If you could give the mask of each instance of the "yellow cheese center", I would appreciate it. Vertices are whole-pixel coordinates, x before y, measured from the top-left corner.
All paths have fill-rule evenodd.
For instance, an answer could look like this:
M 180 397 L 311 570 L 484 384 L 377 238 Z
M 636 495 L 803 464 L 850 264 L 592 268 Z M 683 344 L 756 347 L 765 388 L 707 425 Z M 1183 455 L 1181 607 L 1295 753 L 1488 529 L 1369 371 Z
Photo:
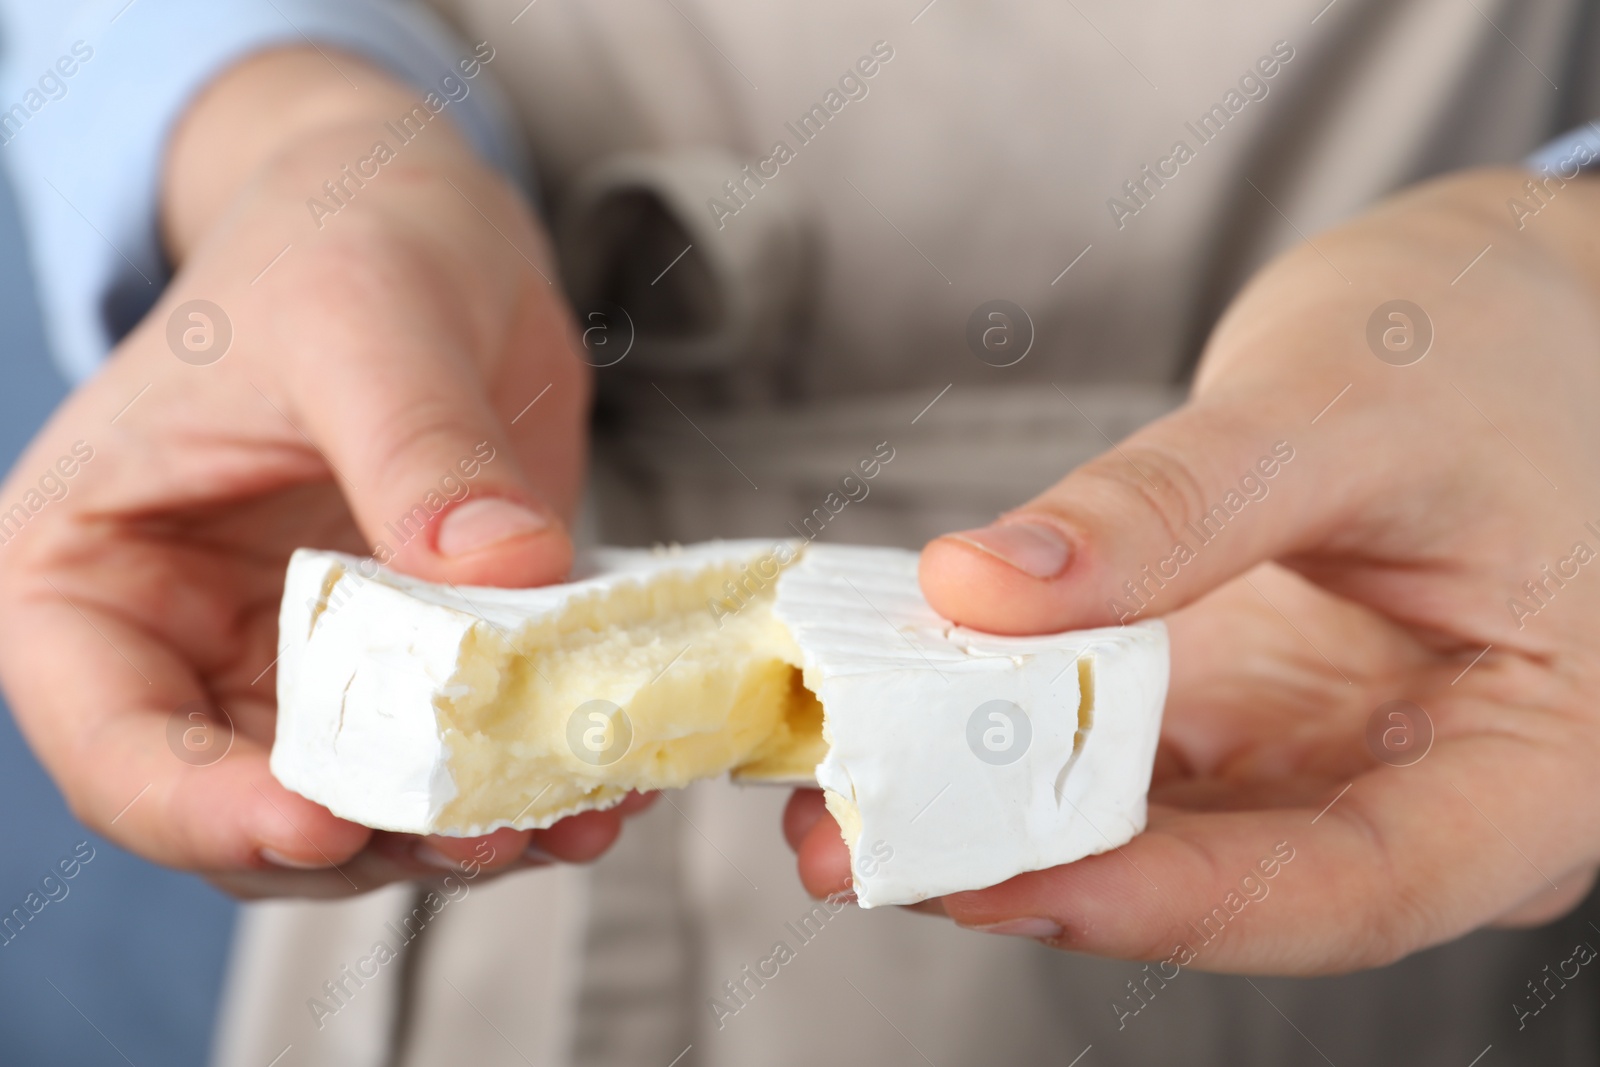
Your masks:
M 480 621 L 464 642 L 456 672 L 435 702 L 457 794 L 440 815 L 442 832 L 471 833 L 497 822 L 540 826 L 573 809 L 604 806 L 631 791 L 671 788 L 730 771 L 744 781 L 807 781 L 827 750 L 821 705 L 802 682 L 798 649 L 772 613 L 774 582 L 732 564 L 693 576 L 673 575 L 622 585 L 572 601 L 557 615 L 510 632 Z

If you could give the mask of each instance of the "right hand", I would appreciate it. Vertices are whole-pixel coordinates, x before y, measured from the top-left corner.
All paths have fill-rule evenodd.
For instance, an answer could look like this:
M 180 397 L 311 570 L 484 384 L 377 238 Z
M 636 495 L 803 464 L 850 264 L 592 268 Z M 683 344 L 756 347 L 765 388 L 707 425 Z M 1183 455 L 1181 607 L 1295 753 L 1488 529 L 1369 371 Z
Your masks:
M 190 111 L 171 144 L 164 196 L 166 243 L 181 269 L 156 307 L 41 431 L 0 489 L 0 510 L 24 501 L 23 529 L 0 546 L 0 677 L 24 734 L 80 819 L 96 832 L 157 863 L 199 872 L 236 895 L 344 895 L 484 857 L 476 840 L 376 834 L 280 786 L 267 768 L 275 717 L 276 616 L 288 554 L 302 544 L 370 552 L 400 571 L 435 581 L 524 587 L 562 579 L 572 562 L 567 525 L 580 489 L 590 382 L 538 228 L 517 191 L 475 158 L 442 113 L 404 146 L 382 124 L 407 112 L 422 95 L 343 55 L 337 67 L 308 49 L 265 53 L 227 72 Z M 490 834 L 494 870 L 598 856 L 618 835 L 621 815 L 647 803 L 637 797 L 613 812 L 583 814 L 541 831 Z M 236 733 L 225 756 L 207 765 L 169 743 L 169 723 L 195 700 L 224 708 Z M 169 321 L 204 329 L 181 305 L 210 300 L 232 325 L 231 345 L 216 362 L 169 344 Z M 397 154 L 319 226 L 306 204 L 383 139 Z M 29 492 L 79 441 L 93 456 L 61 484 L 66 494 L 28 512 Z M 415 513 L 427 520 L 402 542 L 394 530 Z
M 1323 974 L 1379 966 L 1487 925 L 1541 925 L 1569 912 L 1592 891 L 1600 864 L 1600 634 L 1600 582 L 1592 575 L 1594 488 L 1600 481 L 1600 379 L 1592 349 L 1600 324 L 1600 180 L 1577 178 L 1538 225 L 1520 233 L 1504 206 L 1529 177 L 1523 170 L 1478 169 L 1405 191 L 1270 262 L 1238 296 L 1208 341 L 1191 400 L 984 529 L 943 536 L 924 548 L 919 577 L 934 611 L 989 633 L 1041 634 L 1165 615 L 1171 629 L 1171 676 L 1144 830 L 1123 846 L 924 905 L 969 928 L 1038 938 L 1062 949 L 1229 973 Z M 850 857 L 816 794 L 801 794 L 784 822 L 808 888 L 819 896 L 847 885 Z M 1271 899 L 1213 943 L 1218 924 L 1270 891 Z M 1388 307 L 1400 293 L 1422 306 Z

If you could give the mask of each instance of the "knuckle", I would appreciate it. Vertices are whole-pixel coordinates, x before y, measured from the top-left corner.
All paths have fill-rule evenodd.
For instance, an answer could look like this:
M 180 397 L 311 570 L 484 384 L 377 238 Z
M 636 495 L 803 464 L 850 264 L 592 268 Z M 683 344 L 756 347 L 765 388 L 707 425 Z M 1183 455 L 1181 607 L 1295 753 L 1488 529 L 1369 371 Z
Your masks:
M 1346 806 L 1329 813 L 1359 838 L 1372 860 L 1365 867 L 1365 884 L 1346 898 L 1357 906 L 1350 920 L 1362 933 L 1346 941 L 1345 953 L 1331 960 L 1330 971 L 1343 972 L 1387 965 L 1415 950 L 1437 914 L 1437 891 L 1413 884 L 1404 876 L 1384 834 L 1357 798 L 1352 797 Z
M 1178 541 L 1185 526 L 1198 517 L 1205 506 L 1202 484 L 1189 463 L 1166 447 L 1150 444 L 1129 444 L 1093 460 L 1079 471 L 1084 478 L 1104 486 L 1115 500 L 1135 500 L 1146 514 L 1154 519 L 1170 539 Z
M 300 374 L 322 374 L 332 360 L 358 362 L 371 370 L 392 366 L 397 352 L 423 360 L 458 360 L 486 365 L 504 342 L 516 312 L 515 294 L 502 276 L 448 245 L 400 232 L 390 223 L 369 218 L 327 236 L 280 281 L 295 304 L 297 315 L 274 322 L 273 334 L 287 337 Z
M 403 405 L 379 422 L 382 432 L 374 437 L 368 446 L 367 462 L 363 466 L 379 485 L 405 485 L 420 477 L 427 481 L 440 476 L 433 469 L 456 461 L 457 454 L 471 449 L 463 442 L 483 439 L 483 432 L 475 433 L 464 413 L 441 400 L 419 399 Z
M 1117 954 L 1132 959 L 1154 961 L 1166 959 L 1174 955 L 1175 947 L 1194 940 L 1196 935 L 1190 924 L 1197 916 L 1184 913 L 1184 905 L 1177 904 L 1158 889 L 1150 887 L 1148 913 L 1160 916 L 1143 922 L 1124 914 L 1129 924 L 1125 942 L 1117 947 Z M 1167 862 L 1176 864 L 1185 871 L 1183 883 L 1191 887 L 1226 887 L 1228 875 L 1216 852 L 1202 840 L 1185 835 L 1162 835 L 1173 851 L 1167 855 Z M 1136 892 L 1143 893 L 1146 887 L 1143 875 L 1134 872 L 1129 882 Z M 1189 901 L 1221 899 L 1225 888 L 1212 893 L 1194 895 Z

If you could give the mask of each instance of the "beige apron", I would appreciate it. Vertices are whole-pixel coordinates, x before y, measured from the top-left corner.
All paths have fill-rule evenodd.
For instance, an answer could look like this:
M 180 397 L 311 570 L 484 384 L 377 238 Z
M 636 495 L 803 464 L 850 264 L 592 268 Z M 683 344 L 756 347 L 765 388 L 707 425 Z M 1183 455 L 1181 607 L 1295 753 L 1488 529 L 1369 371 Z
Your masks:
M 1238 284 L 1269 255 L 1404 183 L 1457 165 L 1512 160 L 1599 99 L 1584 77 L 1598 37 L 1586 4 L 1553 0 L 1320 0 L 975 5 L 966 0 L 744 5 L 708 0 L 460 0 L 440 4 L 469 40 L 488 40 L 529 135 L 579 313 L 605 305 L 609 348 L 591 349 L 602 390 L 587 537 L 617 544 L 770 534 L 916 546 L 941 531 L 983 523 L 1173 405 L 1209 324 Z M 1600 945 L 1595 906 L 1535 933 L 1481 933 L 1378 971 L 1336 979 L 1255 981 L 1185 972 L 1131 1018 L 1115 1012 L 1138 968 L 976 934 L 896 909 L 813 913 L 777 828 L 785 792 L 712 782 L 664 798 L 593 868 L 534 871 L 476 886 L 436 910 L 399 957 L 358 982 L 352 969 L 416 909 L 424 887 L 394 887 L 346 903 L 260 903 L 244 909 L 219 1028 L 216 1064 L 732 1067 L 823 1063 L 1000 1064 L 1401 1064 L 1489 1064 L 1594 1062 L 1600 1055 L 1593 977 L 1581 973 L 1519 1031 L 1515 1004 L 1583 938 Z M 1020 306 L 1009 340 L 1028 349 L 968 345 L 968 320 L 994 298 Z M 840 505 L 839 480 L 859 460 L 888 448 L 893 456 L 859 499 Z M 749 977 L 780 940 L 796 955 L 770 980 Z

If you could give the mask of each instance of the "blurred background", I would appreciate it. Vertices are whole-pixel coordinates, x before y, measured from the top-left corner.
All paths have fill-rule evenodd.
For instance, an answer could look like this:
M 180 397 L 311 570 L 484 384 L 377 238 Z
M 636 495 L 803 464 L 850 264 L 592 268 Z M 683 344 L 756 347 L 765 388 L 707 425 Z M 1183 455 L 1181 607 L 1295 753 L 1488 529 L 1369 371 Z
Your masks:
M 0 716 L 0 814 L 6 821 L 0 865 L 0 1064 L 22 1065 L 199 1067 L 206 1062 L 235 909 L 231 901 L 199 880 L 153 866 L 113 846 L 88 831 L 70 814 L 55 787 L 34 759 L 6 709 Z M 11 190 L 0 178 L 0 387 L 0 474 L 9 469 L 30 438 L 68 389 L 51 360 L 42 334 Z M 65 858 L 88 855 L 91 846 L 94 857 L 71 878 L 49 886 L 50 901 L 40 883 Z M 19 908 L 27 918 L 4 923 Z

